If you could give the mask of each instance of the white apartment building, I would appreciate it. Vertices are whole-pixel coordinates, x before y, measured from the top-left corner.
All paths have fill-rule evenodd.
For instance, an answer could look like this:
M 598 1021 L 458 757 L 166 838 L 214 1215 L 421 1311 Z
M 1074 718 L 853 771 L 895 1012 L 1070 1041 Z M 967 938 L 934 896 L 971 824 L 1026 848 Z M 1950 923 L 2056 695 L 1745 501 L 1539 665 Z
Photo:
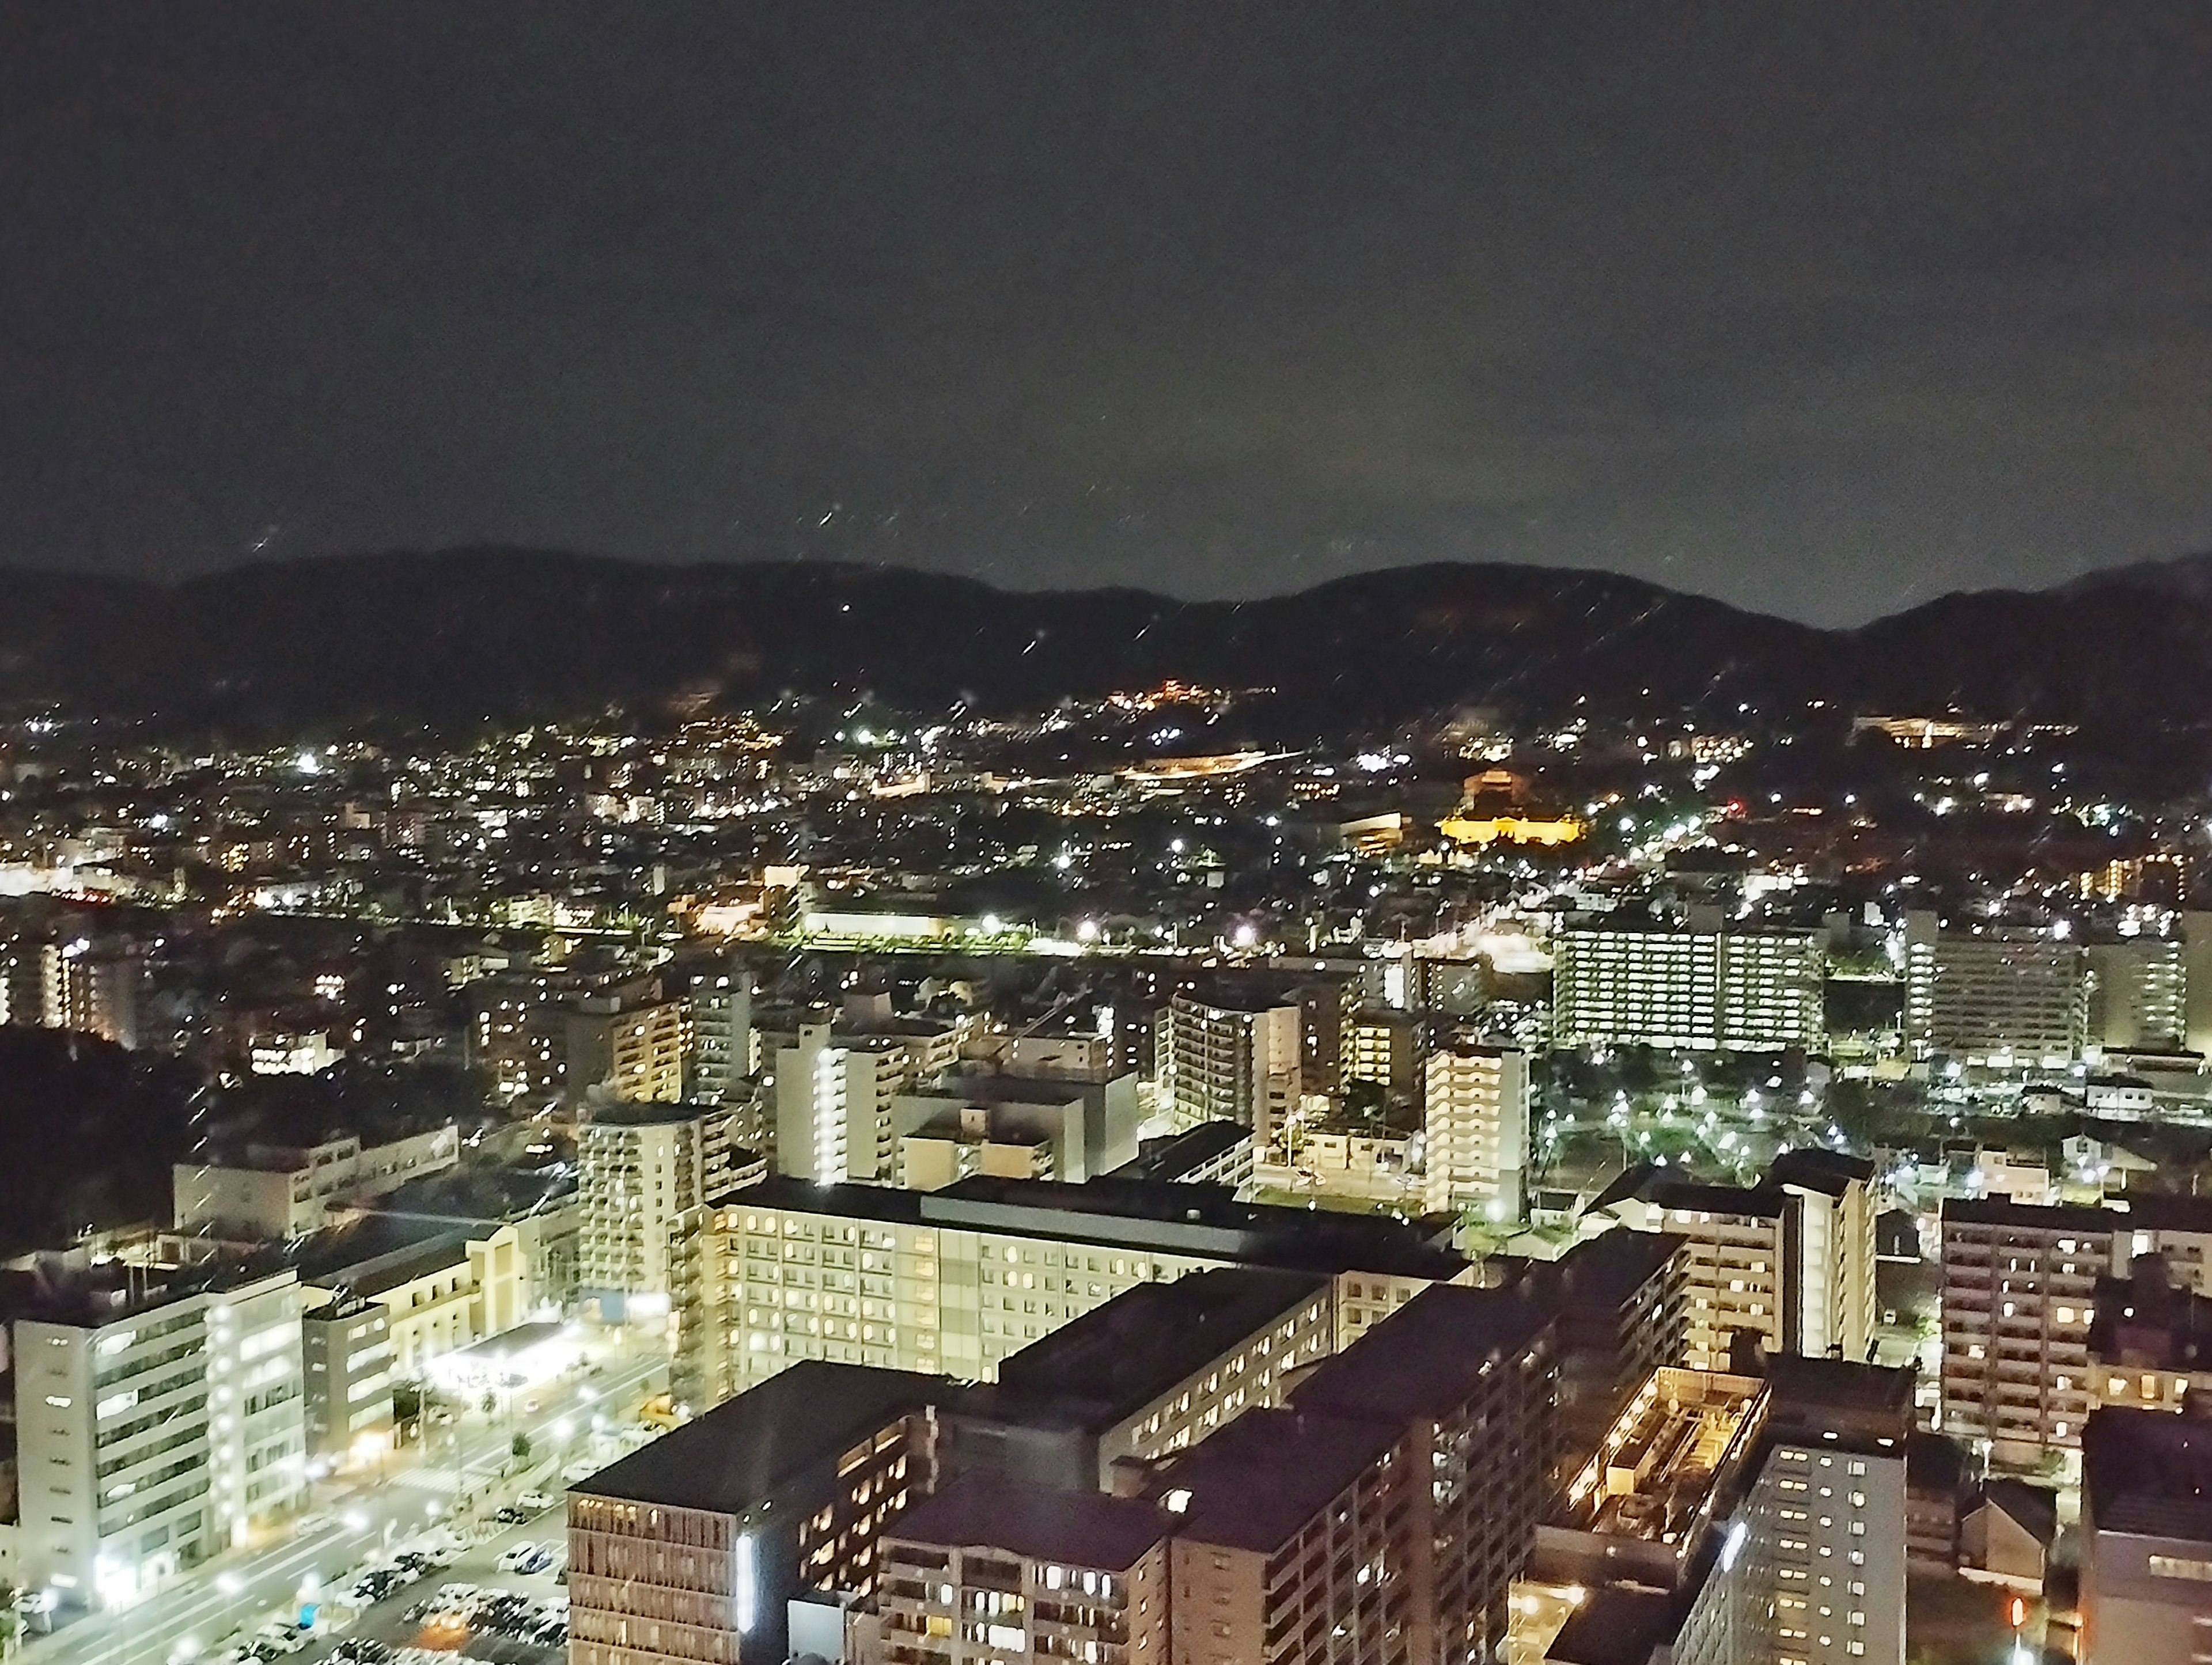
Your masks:
M 775 1073 L 775 1172 L 823 1182 L 895 1181 L 898 1176 L 897 1133 L 893 1113 L 894 1100 L 914 1089 L 914 1051 L 898 1036 L 837 1034 L 827 1021 L 801 1025 L 794 1045 L 778 1049 Z
M 1254 1130 L 1254 1145 L 1263 1150 L 1272 1144 L 1296 1100 L 1301 1079 L 1300 1008 L 1294 1003 L 1237 1003 L 1181 993 L 1174 995 L 1164 1018 L 1162 1096 L 1185 1127 L 1212 1121 L 1232 1121 Z
M 1770 1050 L 1795 1046 L 1817 1048 L 1825 1041 L 1825 951 L 1818 933 L 1593 927 L 1564 928 L 1554 938 L 1553 1036 L 1560 1046 L 1589 1047 L 1638 1044 L 1696 1049 Z
M 1591 1212 L 1610 1215 L 1632 1229 L 1674 1234 L 1687 1239 L 1685 1265 L 1686 1365 L 1692 1370 L 1725 1372 L 1729 1369 L 1732 1340 L 1737 1332 L 1751 1333 L 1771 1352 L 1794 1349 L 1799 1330 L 1787 1273 L 1792 1257 L 1791 1232 L 1795 1208 L 1780 1188 L 1743 1188 L 1663 1182 L 1598 1200 Z
M 1794 1349 L 1807 1357 L 1868 1360 L 1877 1322 L 1875 1211 L 1871 1163 L 1812 1147 L 1782 1152 L 1765 1176 L 1768 1184 L 1779 1187 L 1793 1203 L 1793 1263 L 1797 1329 Z
M 1202 1202 L 1165 1214 L 1149 1196 L 1133 1208 L 1097 1187 L 971 1180 L 945 1193 L 854 1186 L 824 1188 L 778 1176 L 734 1195 L 710 1212 L 710 1285 L 702 1297 L 720 1316 L 724 1395 L 743 1391 L 805 1359 L 855 1364 L 994 1382 L 1002 1360 L 1138 1284 L 1169 1281 L 1196 1270 L 1233 1265 L 1279 1266 L 1337 1273 L 1333 1300 L 1340 1343 L 1428 1287 L 1463 1275 L 1467 1263 L 1398 1222 L 1340 1214 L 1319 1225 L 1307 1210 Z
M 579 1243 L 579 1287 L 583 1295 L 634 1316 L 666 1310 L 675 1283 L 679 1246 L 698 1209 L 731 1188 L 732 1175 L 728 1134 L 732 1113 L 720 1104 L 644 1104 L 596 1103 L 577 1134 L 582 1218 Z
M 2064 1065 L 2079 1057 L 2088 1038 L 2089 994 L 2088 963 L 2086 950 L 2044 929 L 1990 927 L 1978 930 L 1944 931 L 1934 912 L 1914 911 L 1906 915 L 1905 936 L 1905 1037 L 1918 1055 L 1941 1053 L 1971 1063 Z
M 289 1270 L 231 1286 L 175 1294 L 66 1282 L 14 1322 L 22 1582 L 70 1605 L 100 1608 L 126 1603 L 234 1542 L 251 1527 L 296 1505 L 305 1487 L 301 1291 Z
M 340 1135 L 311 1146 L 248 1145 L 241 1152 L 209 1162 L 173 1165 L 172 1223 L 176 1229 L 257 1241 L 298 1238 L 330 1224 L 334 1208 L 350 1200 L 383 1195 L 416 1177 L 453 1168 L 459 1163 L 459 1130 L 450 1125 L 368 1146 L 356 1135 Z
M 1521 1048 L 1460 1042 L 1431 1054 L 1424 1065 L 1425 1206 L 1433 1212 L 1475 1208 L 1494 1221 L 1518 1220 L 1525 1211 L 1524 1179 L 1528 1159 L 1530 1088 L 1528 1057 Z

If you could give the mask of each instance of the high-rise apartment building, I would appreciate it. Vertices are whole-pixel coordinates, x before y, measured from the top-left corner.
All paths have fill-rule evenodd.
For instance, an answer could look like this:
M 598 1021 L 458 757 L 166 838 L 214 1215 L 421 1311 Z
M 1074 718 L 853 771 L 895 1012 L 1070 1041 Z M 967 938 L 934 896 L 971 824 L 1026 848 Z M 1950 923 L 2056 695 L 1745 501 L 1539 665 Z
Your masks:
M 775 1172 L 821 1183 L 896 1182 L 900 1170 L 894 1102 L 915 1085 L 912 1051 L 901 1039 L 888 1036 L 851 1035 L 840 1037 L 828 1022 L 803 1024 L 793 1045 L 778 1048 L 775 1069 Z
M 1558 1045 L 1578 1047 L 1642 1044 L 1697 1049 L 1771 1050 L 1790 1047 L 1818 1048 L 1825 1040 L 1823 990 L 1826 961 L 1822 939 L 1814 933 L 1579 926 L 1564 929 L 1554 938 L 1553 1033 Z
M 2101 1209 L 1951 1200 L 1944 1203 L 1942 1229 L 1942 1431 L 1956 1439 L 1984 1442 L 1993 1461 L 2008 1466 L 2032 1467 L 2050 1453 L 2077 1449 L 2094 1399 L 2088 1340 L 2098 1283 L 2115 1266 L 2116 1246 L 2128 1241 L 2118 1217 Z
M 1261 997 L 1243 1001 L 1222 993 L 1207 996 L 1178 992 L 1166 1009 L 1163 1053 L 1164 1096 L 1183 1124 L 1227 1120 L 1254 1129 L 1255 1145 L 1263 1149 L 1272 1143 L 1297 1098 L 1302 1079 L 1299 1006 Z
M 1790 1350 L 1808 1357 L 1865 1361 L 1870 1355 L 1875 1328 L 1875 1207 L 1872 1194 L 1873 1168 L 1871 1162 L 1814 1147 L 1785 1152 L 1778 1156 L 1765 1176 L 1767 1184 L 1780 1188 L 1795 1203 L 1790 1264 L 1785 1274 L 1794 1291 L 1797 1328 Z
M 1243 1267 L 1194 1272 L 1170 1283 L 1139 1284 L 1006 1358 L 998 1370 L 1000 1413 L 1017 1421 L 1073 1431 L 1077 1461 L 1054 1482 L 1115 1490 L 1117 1474 L 1129 1464 L 1153 1461 L 1189 1447 L 1245 1412 L 1279 1406 L 1297 1373 L 1334 1351 L 1334 1280 L 1323 1274 Z
M 1790 1269 L 1795 1255 L 1796 1204 L 1781 1187 L 1731 1188 L 1659 1177 L 1664 1170 L 1634 1170 L 1592 1206 L 1592 1212 L 1611 1213 L 1631 1229 L 1669 1234 L 1685 1239 L 1686 1364 L 1693 1370 L 1723 1371 L 1730 1368 L 1736 1336 L 1745 1334 L 1770 1353 L 1794 1348 L 1802 1328 Z
M 1558 1370 L 1553 1314 L 1532 1290 L 1477 1290 L 1431 1287 L 1321 1366 L 1290 1395 L 1294 1417 L 1366 1421 L 1398 1432 L 1415 1500 L 1407 1515 L 1419 1522 L 1408 1582 L 1410 1658 L 1468 1665 L 1492 1659 L 1505 1642 L 1510 1586 L 1528 1565 L 1559 1448 L 1553 1413 Z M 1309 1627 L 1311 1608 L 1300 1601 L 1263 1608 L 1265 1637 L 1297 1626 L 1309 1659 L 1339 1657 Z M 1337 1551 L 1301 1535 L 1295 1561 L 1277 1547 L 1264 1571 L 1288 1575 L 1274 1584 L 1287 1597 L 1296 1577 L 1315 1577 Z M 1394 1623 L 1386 1598 L 1367 1638 L 1372 1657 L 1387 1657 Z M 1378 1534 L 1385 1556 L 1397 1553 L 1386 1497 Z M 1180 1469 L 1170 1470 L 1165 1484 L 1181 1484 Z M 1353 1583 L 1361 1559 L 1354 1544 Z M 1376 1568 L 1387 1583 L 1388 1563 Z
M 594 1088 L 602 1088 L 623 1102 L 675 1103 L 682 1099 L 685 1050 L 684 1007 L 680 1000 L 607 995 L 586 997 L 566 1014 L 565 1093 L 571 1105 L 580 1104 Z
M 804 1364 L 701 1417 L 568 1490 L 571 1656 L 574 1665 L 737 1665 L 786 1660 L 797 1648 L 788 1628 L 791 1600 L 809 1592 L 867 1596 L 875 1591 L 879 1539 L 905 1509 L 935 1489 L 941 1452 L 936 1402 L 950 1384 L 901 1372 L 845 1369 Z
M 684 1000 L 687 1047 L 685 1093 L 695 1102 L 726 1103 L 739 1083 L 758 1073 L 760 1063 L 753 1025 L 750 972 L 740 963 L 726 972 L 694 976 Z
M 1911 1424 L 1911 1373 L 1838 1361 L 1789 1358 L 1778 1361 L 1770 1379 L 1764 1451 L 1730 1531 L 1736 1539 L 1729 1555 L 1735 1658 L 1807 1665 L 1904 1665 L 1905 1644 L 1906 1513 L 1905 1444 Z
M 101 1608 L 126 1604 L 238 1540 L 248 1528 L 297 1505 L 305 1488 L 301 1291 L 290 1271 L 224 1282 L 147 1288 L 94 1269 L 64 1267 L 57 1276 L 10 1291 L 21 1533 L 21 1580 L 68 1605 Z
M 467 987 L 471 1018 L 468 1033 L 470 1062 L 491 1075 L 495 1091 L 503 1101 L 540 1104 L 551 1102 L 561 1091 L 566 1064 L 564 1022 L 548 979 L 540 975 L 516 973 L 486 976 Z
M 1151 1502 L 1098 1493 L 1020 1486 L 976 1475 L 965 1477 L 904 1512 L 886 1531 L 880 1549 L 875 1644 L 861 1655 L 865 1665 L 1028 1665 L 1064 1661 L 1111 1665 L 1170 1665 L 1170 1515 Z
M 1343 1072 L 1346 1081 L 1360 1081 L 1382 1089 L 1388 1094 L 1410 1097 L 1419 1085 L 1425 1047 L 1425 1027 L 1421 1018 L 1409 1012 L 1365 1007 L 1354 1014 L 1346 1029 Z
M 1969 1061 L 2068 1063 L 2079 1056 L 2088 1037 L 2089 986 L 2087 954 L 2081 945 L 2042 929 L 1991 927 L 1970 930 L 1944 930 L 1933 912 L 1914 911 L 1906 915 L 1905 936 L 1905 1037 L 1920 1055 L 1940 1053 Z
M 1425 1061 L 1424 1088 L 1425 1201 L 1429 1210 L 1441 1212 L 1475 1209 L 1493 1221 L 1518 1220 L 1524 1214 L 1531 1100 L 1528 1056 L 1520 1048 L 1457 1042 L 1431 1054 Z
M 684 1236 L 699 1224 L 699 1212 L 708 1200 L 728 1193 L 734 1177 L 728 1133 L 732 1113 L 720 1104 L 608 1103 L 595 1105 L 577 1134 L 581 1219 L 579 1277 L 580 1293 L 623 1314 L 665 1311 L 674 1290 Z

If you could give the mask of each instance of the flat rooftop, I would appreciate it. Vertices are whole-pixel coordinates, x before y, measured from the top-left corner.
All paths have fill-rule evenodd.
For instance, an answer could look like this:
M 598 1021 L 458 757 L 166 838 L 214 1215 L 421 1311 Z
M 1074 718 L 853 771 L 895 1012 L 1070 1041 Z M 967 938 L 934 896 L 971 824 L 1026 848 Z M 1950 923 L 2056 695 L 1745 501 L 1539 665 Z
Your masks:
M 1180 1176 L 1216 1160 L 1251 1139 L 1252 1129 L 1233 1121 L 1215 1121 L 1201 1123 L 1182 1133 L 1167 1139 L 1146 1140 L 1137 1157 L 1103 1177 L 1167 1182 L 1176 1181 Z
M 416 1218 L 382 1214 L 358 1216 L 302 1238 L 293 1247 L 292 1263 L 302 1282 L 319 1287 L 343 1286 L 360 1297 L 374 1296 L 444 1268 L 466 1263 L 469 1227 L 449 1218 Z
M 974 1176 L 933 1193 L 859 1184 L 823 1184 L 774 1175 L 715 1200 L 719 1206 L 763 1207 L 908 1225 L 1001 1233 L 1048 1240 L 1141 1248 L 1196 1257 L 1326 1272 L 1356 1271 L 1445 1281 L 1464 1270 L 1468 1261 L 1437 1240 L 1449 1230 L 1446 1216 L 1410 1224 L 1377 1217 L 1238 1201 L 1230 1188 L 1102 1176 L 1080 1184 Z
M 2104 1407 L 2093 1413 L 2083 1430 L 2084 1523 L 2102 1531 L 2212 1543 L 2212 1425 L 2197 1419 L 2158 1411 Z
M 1272 1555 L 1297 1536 L 1310 1521 L 1401 1442 L 1402 1428 L 1382 1422 L 1261 1408 L 1241 1414 L 1176 1459 L 1149 1489 L 1167 1507 L 1183 1501 L 1176 1535 L 1197 1541 Z
M 804 1360 L 568 1488 L 577 1494 L 738 1516 L 773 1496 L 786 1484 L 907 1414 L 958 1395 L 958 1385 L 938 1376 Z
M 1534 1342 L 1552 1320 L 1544 1304 L 1525 1288 L 1481 1289 L 1439 1285 L 1425 1290 L 1362 1334 L 1349 1348 L 1322 1362 L 1291 1396 L 1297 1410 L 1326 1414 L 1385 1419 L 1401 1425 L 1416 1419 L 1444 1417 L 1466 1402 L 1494 1365 Z
M 1171 1282 L 1138 1285 L 1002 1361 L 997 1379 L 1002 1394 L 1097 1407 L 1102 1421 L 1113 1422 L 1139 1409 L 1330 1287 L 1332 1279 L 1322 1274 L 1257 1267 L 1235 1267 L 1197 1272 Z
M 884 1531 L 885 1539 L 945 1548 L 985 1547 L 1028 1558 L 1115 1572 L 1127 1571 L 1167 1536 L 1174 1519 L 1153 1502 L 1096 1492 L 1012 1485 L 987 1475 L 965 1475 L 899 1516 Z
M 1764 1384 L 1753 1378 L 1663 1367 L 1650 1376 L 1570 1485 L 1553 1519 L 1557 1524 L 1578 1531 L 1681 1547 L 1690 1546 L 1702 1530 L 1712 1494 L 1740 1460 Z

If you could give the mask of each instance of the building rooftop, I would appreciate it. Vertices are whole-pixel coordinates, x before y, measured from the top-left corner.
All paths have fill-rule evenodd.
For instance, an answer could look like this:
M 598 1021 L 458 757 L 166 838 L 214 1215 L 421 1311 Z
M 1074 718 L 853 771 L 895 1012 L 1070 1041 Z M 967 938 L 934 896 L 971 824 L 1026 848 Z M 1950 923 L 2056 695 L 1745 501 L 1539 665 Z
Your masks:
M 1790 1205 L 1787 1194 L 1777 1185 L 1747 1188 L 1706 1184 L 1683 1176 L 1679 1170 L 1641 1162 L 1623 1173 L 1590 1204 L 1587 1212 L 1598 1212 L 1633 1199 L 1665 1209 L 1766 1218 L 1781 1217 Z
M 936 1084 L 918 1088 L 910 1097 L 923 1101 L 941 1101 L 946 1103 L 989 1105 L 1005 1103 L 1060 1108 L 1083 1101 L 1096 1084 L 1077 1079 L 975 1072 L 943 1077 Z
M 1836 1358 L 1815 1358 L 1787 1353 L 1772 1356 L 1765 1367 L 1776 1422 L 1835 1426 L 1841 1432 L 1845 1423 L 1891 1432 L 1901 1442 L 1911 1427 L 1916 1372 L 1911 1368 L 1891 1368 Z
M 1564 1313 L 1593 1313 L 1609 1317 L 1627 1303 L 1654 1278 L 1659 1276 L 1683 1248 L 1686 1240 L 1676 1234 L 1613 1230 L 1577 1243 L 1555 1262 L 1528 1262 L 1527 1273 L 1539 1279 Z
M 1291 1396 L 1293 1406 L 1303 1412 L 1384 1419 L 1396 1424 L 1448 1416 L 1470 1398 L 1481 1380 L 1498 1363 L 1535 1342 L 1552 1320 L 1543 1303 L 1522 1287 L 1495 1290 L 1440 1285 L 1427 1288 L 1368 1330 L 1347 1349 L 1322 1362 Z
M 186 1267 L 148 1270 L 116 1261 L 92 1262 L 79 1251 L 39 1252 L 0 1271 L 0 1324 L 21 1320 L 82 1328 L 98 1328 L 199 1295 L 239 1287 L 284 1271 L 281 1258 L 266 1251 L 242 1258 L 221 1257 Z
M 957 1480 L 933 1496 L 909 1508 L 885 1529 L 885 1538 L 941 1547 L 987 1547 L 1031 1559 L 1115 1572 L 1127 1571 L 1168 1535 L 1173 1520 L 1157 1503 L 1097 1492 L 1012 1485 L 993 1477 L 973 1474 Z
M 2093 1412 L 2083 1431 L 2083 1488 L 2086 1523 L 2100 1530 L 2212 1543 L 2212 1423 L 2159 1411 L 2105 1407 Z
M 1555 1516 L 1559 1524 L 1582 1532 L 1666 1544 L 1685 1555 L 1697 1549 L 1712 1517 L 1717 1494 L 1741 1468 L 1749 1443 L 1758 1434 L 1763 1386 L 1754 1378 L 1668 1367 L 1656 1370 L 1644 1382 L 1571 1483 Z
M 1977 1200 L 1945 1199 L 1941 1209 L 1943 1224 L 2008 1227 L 2026 1230 L 2107 1233 L 2126 1227 L 2126 1218 L 2112 1211 L 2097 1207 L 2067 1205 L 2027 1205 L 1995 1198 Z
M 1133 1413 L 1331 1285 L 1326 1275 L 1257 1267 L 1199 1271 L 1171 1282 L 1138 1285 L 1002 1361 L 998 1379 L 1002 1395 L 1041 1398 L 1097 1408 L 1099 1421 L 1109 1423 Z
M 700 1103 L 671 1103 L 602 1099 L 590 1101 L 588 1115 L 583 1124 L 585 1131 L 594 1126 L 627 1127 L 681 1126 L 723 1113 L 719 1105 Z
M 740 1515 L 816 1464 L 834 1460 L 850 1446 L 909 1413 L 960 1395 L 959 1386 L 942 1376 L 804 1360 L 570 1487 L 576 1494 Z
M 538 1168 L 470 1165 L 420 1176 L 384 1195 L 356 1206 L 380 1215 L 487 1223 L 512 1219 L 554 1208 L 575 1200 L 577 1180 L 573 1165 L 562 1164 Z
M 371 1297 L 444 1268 L 466 1264 L 469 1228 L 449 1219 L 418 1219 L 381 1214 L 359 1216 L 299 1240 L 291 1249 L 291 1261 L 302 1282 L 321 1287 L 343 1287 L 359 1296 Z
M 1172 1510 L 1182 1504 L 1176 1535 L 1201 1542 L 1272 1554 L 1298 1534 L 1311 1520 L 1401 1442 L 1402 1428 L 1382 1422 L 1275 1409 L 1246 1411 L 1180 1456 L 1154 1482 L 1150 1493 Z
M 1412 1224 L 1378 1217 L 1240 1202 L 1228 1188 L 1102 1176 L 1080 1184 L 973 1176 L 933 1193 L 850 1183 L 826 1185 L 779 1175 L 714 1200 L 718 1205 L 765 1207 L 883 1222 L 1139 1248 L 1197 1257 L 1327 1272 L 1358 1271 L 1444 1281 L 1460 1273 L 1468 1262 L 1441 1242 L 1449 1229 L 1448 1216 Z
M 1674 1639 L 1684 1618 L 1680 1599 L 1674 1594 L 1636 1585 L 1603 1585 L 1589 1589 L 1543 1654 L 1546 1665 L 1649 1665 L 1656 1650 Z
M 1864 1185 L 1871 1181 L 1875 1168 L 1871 1161 L 1816 1147 L 1803 1147 L 1782 1152 L 1773 1159 L 1765 1177 L 1768 1186 L 1793 1187 L 1840 1197 L 1852 1183 Z
M 1251 1139 L 1252 1129 L 1231 1121 L 1206 1121 L 1171 1138 L 1146 1140 L 1138 1157 L 1102 1177 L 1169 1182 L 1178 1182 L 1182 1176 L 1214 1162 Z

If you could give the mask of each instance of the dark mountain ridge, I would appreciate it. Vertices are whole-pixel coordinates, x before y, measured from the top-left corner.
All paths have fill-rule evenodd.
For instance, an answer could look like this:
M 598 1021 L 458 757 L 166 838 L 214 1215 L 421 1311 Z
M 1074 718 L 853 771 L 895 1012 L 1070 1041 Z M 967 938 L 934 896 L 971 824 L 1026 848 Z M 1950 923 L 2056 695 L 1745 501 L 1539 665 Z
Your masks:
M 1540 717 L 1594 708 L 1787 715 L 1822 700 L 1832 708 L 1936 710 L 2098 726 L 2212 723 L 2203 671 L 2212 652 L 2212 589 L 2141 568 L 2051 591 L 1957 593 L 1851 630 L 1822 630 L 1613 574 L 1507 565 L 1437 564 L 1371 572 L 1255 601 L 1193 603 L 1132 589 L 1018 592 L 950 574 L 815 562 L 648 564 L 566 553 L 477 548 L 342 556 L 240 567 L 171 584 L 22 571 L 0 574 L 0 698 L 190 729 L 282 733 L 376 721 L 469 722 L 563 716 L 709 688 L 732 698 L 866 692 L 908 708 L 1024 708 L 1176 678 L 1218 685 L 1273 687 L 1297 720 L 1387 722 L 1461 705 L 1492 704 Z

